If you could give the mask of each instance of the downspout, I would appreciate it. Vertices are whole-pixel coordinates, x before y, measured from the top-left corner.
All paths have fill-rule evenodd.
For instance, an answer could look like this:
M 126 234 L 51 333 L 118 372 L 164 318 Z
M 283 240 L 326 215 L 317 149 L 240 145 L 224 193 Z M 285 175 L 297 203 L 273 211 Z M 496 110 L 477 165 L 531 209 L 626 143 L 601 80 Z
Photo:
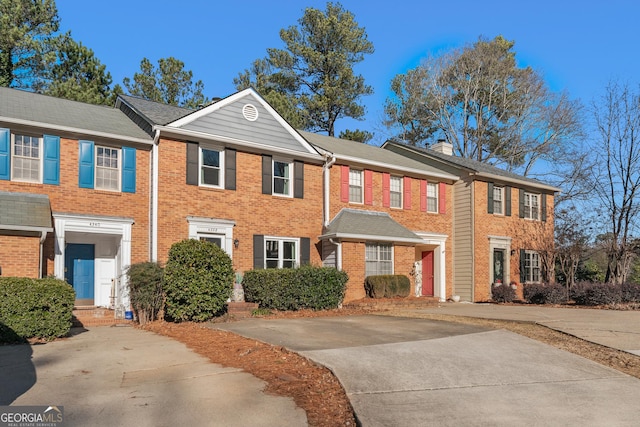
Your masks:
M 151 154 L 151 184 L 150 217 L 151 230 L 150 231 L 150 252 L 152 262 L 157 262 L 158 258 L 158 246 L 157 242 L 158 230 L 158 179 L 159 174 L 158 170 L 159 162 L 159 146 L 160 130 L 155 128 L 155 134 L 153 140 L 153 144 Z
M 39 241 L 39 278 L 43 278 L 42 274 L 43 270 L 43 246 L 48 232 L 46 231 L 42 231 L 41 234 Z
M 337 160 L 334 154 L 325 153 L 326 162 L 323 166 L 324 191 L 323 200 L 323 228 L 326 228 L 329 224 L 330 206 L 329 202 L 330 198 L 330 169 Z M 332 238 L 328 238 L 330 243 L 336 246 L 336 267 L 338 270 L 342 270 L 342 246 L 340 241 L 336 241 Z
M 325 153 L 325 163 L 323 166 L 324 192 L 323 199 L 323 227 L 327 227 L 329 223 L 329 208 L 330 186 L 330 169 L 337 160 L 335 155 L 329 153 Z

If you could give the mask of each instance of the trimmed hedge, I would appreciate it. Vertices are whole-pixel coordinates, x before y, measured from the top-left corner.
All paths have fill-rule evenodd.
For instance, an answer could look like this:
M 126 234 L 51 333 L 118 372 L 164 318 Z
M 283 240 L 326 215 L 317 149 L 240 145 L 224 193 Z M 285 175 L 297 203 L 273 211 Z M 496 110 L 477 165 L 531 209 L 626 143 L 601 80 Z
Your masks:
M 405 297 L 409 296 L 411 288 L 411 283 L 408 277 L 403 275 L 372 275 L 365 278 L 365 291 L 368 297 L 373 298 L 382 298 Z
M 334 268 L 324 267 L 305 266 L 294 269 L 268 269 L 252 270 L 245 272 L 242 282 L 246 302 L 258 303 L 261 308 L 281 310 L 290 310 L 309 309 L 318 310 L 336 308 L 343 300 L 348 279 L 347 274 Z
M 72 314 L 75 298 L 75 293 L 72 287 L 64 281 L 52 278 L 37 279 L 8 277 L 0 278 L 0 342 L 11 342 L 22 341 L 26 338 L 40 338 L 49 340 L 67 335 L 72 325 Z
M 188 239 L 172 245 L 164 271 L 165 314 L 168 319 L 176 322 L 187 321 L 206 321 L 223 312 L 227 301 L 231 296 L 235 277 L 231 259 L 222 249 L 210 242 L 202 240 Z
M 576 304 L 589 306 L 608 305 L 613 305 L 622 302 L 622 297 L 621 286 L 609 284 L 596 283 L 598 284 L 584 285 L 578 287 L 574 287 L 573 298 Z
M 563 285 L 557 284 L 529 283 L 531 284 L 524 284 L 523 291 L 523 295 L 526 302 L 533 304 L 561 304 L 567 302 L 567 290 Z

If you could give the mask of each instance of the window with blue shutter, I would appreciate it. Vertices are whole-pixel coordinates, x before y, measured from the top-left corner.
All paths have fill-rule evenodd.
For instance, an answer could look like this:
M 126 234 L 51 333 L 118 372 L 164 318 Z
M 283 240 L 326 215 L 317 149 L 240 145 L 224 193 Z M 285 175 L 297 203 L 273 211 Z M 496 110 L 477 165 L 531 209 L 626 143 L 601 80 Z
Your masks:
M 5 180 L 10 180 L 10 133 L 9 129 L 0 128 L 0 179 Z
M 60 185 L 60 136 L 44 135 L 44 151 L 43 174 L 43 184 Z
M 79 188 L 94 188 L 94 141 L 79 140 Z
M 135 193 L 136 187 L 136 149 L 129 147 L 122 147 L 122 192 Z

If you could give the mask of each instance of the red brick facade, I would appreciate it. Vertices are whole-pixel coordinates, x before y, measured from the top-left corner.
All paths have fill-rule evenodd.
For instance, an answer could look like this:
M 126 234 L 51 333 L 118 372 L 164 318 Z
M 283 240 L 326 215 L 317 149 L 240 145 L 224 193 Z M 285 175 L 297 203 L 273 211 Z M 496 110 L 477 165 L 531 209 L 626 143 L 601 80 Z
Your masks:
M 159 160 L 158 231 L 158 257 L 160 262 L 166 262 L 169 250 L 173 243 L 189 237 L 187 217 L 192 216 L 236 221 L 232 238 L 238 240 L 238 247 L 233 249 L 233 264 L 237 272 L 243 272 L 253 268 L 253 236 L 257 234 L 278 237 L 311 238 L 311 265 L 321 265 L 320 255 L 314 246 L 322 230 L 322 165 L 304 163 L 304 198 L 296 198 L 262 194 L 261 179 L 261 155 L 237 151 L 236 190 L 219 189 L 186 184 L 186 143 L 162 138 L 159 144 Z

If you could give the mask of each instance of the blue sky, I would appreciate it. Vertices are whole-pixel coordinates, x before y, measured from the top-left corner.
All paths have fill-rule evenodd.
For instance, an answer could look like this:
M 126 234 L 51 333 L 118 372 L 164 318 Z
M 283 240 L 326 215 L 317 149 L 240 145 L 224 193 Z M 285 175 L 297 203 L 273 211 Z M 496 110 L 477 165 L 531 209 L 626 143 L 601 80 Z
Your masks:
M 402 0 L 343 0 L 342 5 L 354 14 L 359 25 L 364 27 L 376 50 L 355 68 L 375 90 L 374 95 L 362 98 L 368 112 L 365 121 L 340 120 L 336 130 L 360 128 L 375 132 L 373 143 L 382 143 L 387 135 L 380 124 L 384 101 L 389 95 L 390 80 L 396 75 L 414 67 L 428 54 L 474 42 L 480 36 L 491 38 L 500 35 L 516 42 L 514 50 L 521 65 L 530 66 L 541 72 L 553 91 L 566 91 L 586 104 L 599 95 L 609 80 L 616 79 L 640 85 L 640 27 L 637 22 L 640 12 L 640 2 L 633 0 L 539 0 L 535 1 L 499 0 L 472 1 L 464 0 L 434 1 Z M 147 57 L 155 64 L 159 58 L 172 56 L 181 60 L 205 85 L 205 94 L 210 97 L 226 97 L 234 92 L 233 78 L 258 58 L 264 57 L 268 47 L 282 47 L 279 30 L 297 23 L 307 6 L 325 10 L 326 1 L 271 0 L 267 1 L 184 0 L 174 1 L 111 0 L 107 2 L 80 0 L 57 0 L 62 31 L 71 30 L 74 38 L 93 50 L 117 83 L 137 72 L 142 58 Z

